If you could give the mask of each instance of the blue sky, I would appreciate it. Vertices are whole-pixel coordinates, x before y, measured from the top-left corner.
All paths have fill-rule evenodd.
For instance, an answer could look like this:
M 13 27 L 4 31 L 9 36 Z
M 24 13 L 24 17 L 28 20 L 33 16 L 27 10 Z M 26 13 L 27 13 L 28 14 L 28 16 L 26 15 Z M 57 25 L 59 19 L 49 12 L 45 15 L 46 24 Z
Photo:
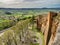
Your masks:
M 45 7 L 52 8 L 59 8 L 60 6 L 60 0 L 0 0 L 0 7 L 3 8 L 1 7 L 8 8 L 41 8 Z

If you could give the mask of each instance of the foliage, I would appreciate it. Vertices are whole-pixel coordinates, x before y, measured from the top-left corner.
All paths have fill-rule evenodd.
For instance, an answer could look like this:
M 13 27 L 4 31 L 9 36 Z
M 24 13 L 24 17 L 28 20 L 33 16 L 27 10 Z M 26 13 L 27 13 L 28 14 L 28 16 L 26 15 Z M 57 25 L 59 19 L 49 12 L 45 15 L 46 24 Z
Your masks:
M 0 30 L 10 27 L 15 24 L 15 22 L 11 20 L 2 20 L 0 23 Z
M 39 45 L 39 43 L 33 43 L 33 39 L 36 39 L 34 38 L 39 39 L 40 36 L 38 36 L 41 34 L 39 33 L 39 35 L 37 34 L 38 32 L 34 32 L 34 31 L 28 29 L 28 28 L 31 24 L 31 22 L 32 18 L 28 19 L 27 19 L 23 21 L 24 20 L 19 21 L 17 24 L 6 31 L 4 33 L 1 37 L 0 35 L 0 44 L 2 44 L 3 45 L 4 42 L 4 45 L 34 45 Z

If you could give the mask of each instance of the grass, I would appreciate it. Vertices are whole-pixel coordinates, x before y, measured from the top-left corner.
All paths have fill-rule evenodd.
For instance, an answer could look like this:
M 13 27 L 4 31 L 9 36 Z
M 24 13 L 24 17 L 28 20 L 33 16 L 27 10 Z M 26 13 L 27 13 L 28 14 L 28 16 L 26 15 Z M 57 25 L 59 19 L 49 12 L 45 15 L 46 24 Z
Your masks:
M 43 40 L 43 44 L 41 45 L 45 45 L 44 38 L 44 34 L 43 36 L 42 32 L 40 32 L 41 39 Z
M 43 36 L 42 32 L 37 32 L 36 36 L 40 36 L 43 42 L 42 41 L 42 45 L 46 44 L 44 42 L 44 34 Z
M 30 19 L 29 20 L 27 19 L 27 20 L 22 21 L 22 24 L 21 24 L 21 21 L 17 25 L 15 25 L 16 27 L 13 27 L 13 29 L 11 28 L 14 31 L 17 31 L 13 33 L 20 34 L 19 30 L 22 28 L 22 29 L 27 26 L 26 26 L 30 21 L 29 21 Z M 38 37 L 41 37 L 42 40 L 43 40 L 43 34 L 40 32 L 37 31 L 36 27 L 34 27 L 34 30 L 31 31 L 34 31 L 35 30 L 36 33 L 36 36 L 33 37 L 38 39 Z M 34 44 L 32 43 L 30 45 L 39 45 L 39 43 L 36 43 Z M 11 37 L 10 35 L 12 35 L 12 34 L 9 35 L 6 33 L 7 35 Z M 8 34 L 11 31 L 9 30 Z M 5 39 L 5 37 L 4 38 Z M 23 24 L 23 25 L 22 24 Z M 7 40 L 8 40 L 8 39 Z
M 44 34 L 43 36 L 42 32 L 38 32 L 38 30 L 34 24 L 33 29 L 32 31 L 36 32 L 36 36 L 33 38 L 37 38 L 38 40 L 39 35 L 42 40 L 42 42 L 43 40 L 42 45 L 46 44 L 44 42 Z M 38 45 L 37 43 L 36 45 Z
M 43 36 L 42 32 L 38 32 L 38 30 L 36 26 L 36 25 L 35 21 L 33 25 L 32 23 L 32 29 L 33 27 L 32 31 L 37 32 L 35 33 L 36 35 L 34 38 L 38 39 L 40 37 L 42 40 L 43 41 L 42 44 L 43 45 L 45 44 L 44 39 L 44 34 Z M 37 43 L 36 45 L 38 45 Z M 34 44 L 33 43 L 33 45 L 34 45 Z
M 32 43 L 29 45 L 39 45 L 39 43 L 34 44 Z

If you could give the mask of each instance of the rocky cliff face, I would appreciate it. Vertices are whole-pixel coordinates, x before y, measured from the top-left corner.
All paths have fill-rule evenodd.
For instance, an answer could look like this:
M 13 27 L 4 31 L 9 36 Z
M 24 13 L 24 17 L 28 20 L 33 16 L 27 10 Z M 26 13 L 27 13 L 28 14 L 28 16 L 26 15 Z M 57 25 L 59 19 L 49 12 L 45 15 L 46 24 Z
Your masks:
M 59 20 L 55 17 L 59 16 L 58 13 L 50 12 L 49 11 L 48 15 L 42 16 L 40 19 L 38 15 L 37 21 L 38 20 L 37 24 L 37 28 L 39 28 L 42 33 L 43 33 L 45 42 L 45 45 L 53 45 L 54 39 L 56 35 L 57 29 L 59 22 Z

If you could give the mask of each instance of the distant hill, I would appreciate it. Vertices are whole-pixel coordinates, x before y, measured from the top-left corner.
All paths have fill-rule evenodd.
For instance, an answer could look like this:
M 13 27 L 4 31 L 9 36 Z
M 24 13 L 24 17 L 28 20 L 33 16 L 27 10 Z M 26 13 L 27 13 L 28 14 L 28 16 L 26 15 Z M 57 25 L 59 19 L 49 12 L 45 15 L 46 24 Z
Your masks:
M 60 8 L 0 8 L 0 10 L 38 10 L 45 9 L 49 9 L 60 10 Z

